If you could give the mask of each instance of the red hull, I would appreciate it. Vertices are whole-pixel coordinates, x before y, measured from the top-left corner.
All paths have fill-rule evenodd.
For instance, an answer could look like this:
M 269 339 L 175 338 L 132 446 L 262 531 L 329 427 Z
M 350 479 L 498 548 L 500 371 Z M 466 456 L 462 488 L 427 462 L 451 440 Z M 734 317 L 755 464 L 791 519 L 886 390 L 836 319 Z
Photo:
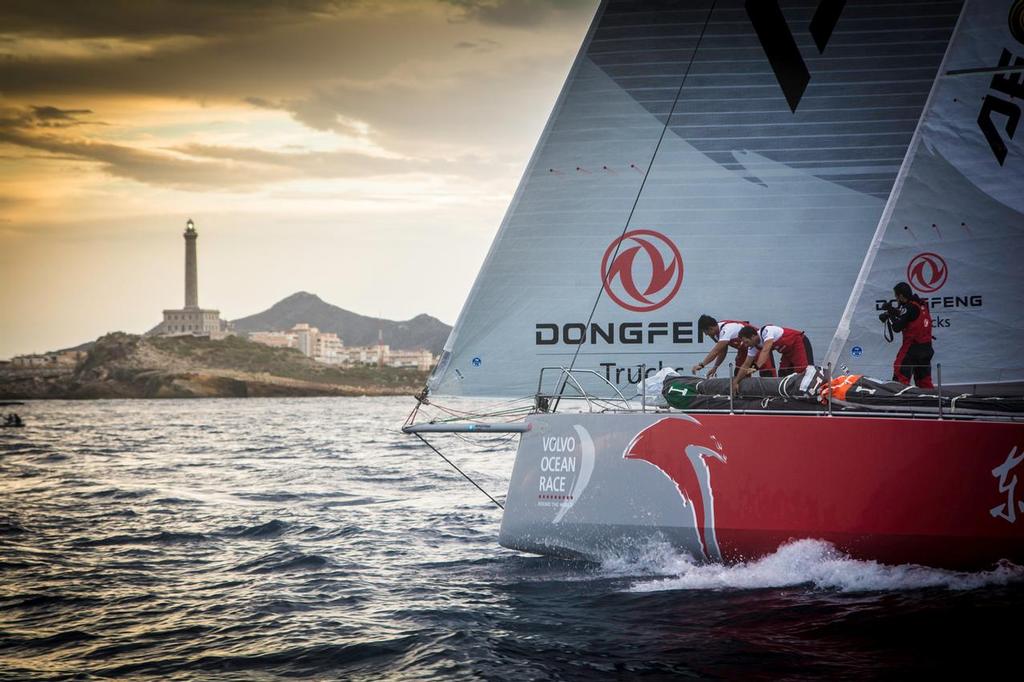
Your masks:
M 854 557 L 890 563 L 918 563 L 955 568 L 980 568 L 1004 558 L 1024 565 L 1024 463 L 1014 466 L 1024 449 L 1024 424 L 900 419 L 758 415 L 695 415 L 708 432 L 716 435 L 724 447 L 728 462 L 709 461 L 714 497 L 715 528 L 724 560 L 733 561 L 765 555 L 789 539 L 817 538 L 829 541 Z
M 1003 558 L 1024 566 L 1024 422 L 973 421 L 813 415 L 640 413 L 531 415 L 516 457 L 499 538 L 504 546 L 529 552 L 598 558 L 647 540 L 666 541 L 699 559 L 732 562 L 753 559 L 772 553 L 786 541 L 807 538 L 829 541 L 855 558 L 894 564 L 912 563 L 959 569 L 988 568 Z

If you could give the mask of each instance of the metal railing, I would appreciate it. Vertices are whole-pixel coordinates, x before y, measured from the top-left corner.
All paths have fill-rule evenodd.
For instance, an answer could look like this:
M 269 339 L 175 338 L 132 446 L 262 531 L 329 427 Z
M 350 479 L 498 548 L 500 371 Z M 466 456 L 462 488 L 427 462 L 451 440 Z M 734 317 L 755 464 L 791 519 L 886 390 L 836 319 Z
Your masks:
M 556 400 L 556 409 L 559 400 L 586 400 L 589 411 L 593 412 L 594 402 L 605 402 L 611 400 L 617 400 L 621 402 L 626 410 L 632 411 L 632 407 L 629 401 L 622 393 L 617 386 L 594 370 L 569 368 L 562 366 L 550 366 L 540 368 L 537 391 L 535 395 L 535 402 L 539 405 L 542 400 Z M 613 391 L 616 397 L 604 398 L 589 393 L 578 379 L 578 375 L 593 376 Z M 545 372 L 558 371 L 559 375 L 556 382 L 562 386 L 555 393 L 544 393 L 543 388 Z M 578 391 L 580 395 L 565 394 L 566 385 L 571 385 Z M 641 408 L 645 410 L 646 406 L 644 401 Z M 641 375 L 642 377 L 646 369 L 642 369 Z
M 999 412 L 997 406 L 988 411 L 979 409 L 958 409 L 957 402 L 967 398 L 972 394 L 944 395 L 941 363 L 935 364 L 935 406 L 911 405 L 872 405 L 860 402 L 836 401 L 832 384 L 834 368 L 830 362 L 823 367 L 824 379 L 820 391 L 820 409 L 779 409 L 765 405 L 759 408 L 740 408 L 736 403 L 744 396 L 735 392 L 735 384 L 729 381 L 728 408 L 691 408 L 684 411 L 696 413 L 749 414 L 782 414 L 812 416 L 862 416 L 949 419 L 976 419 L 993 418 L 1001 420 L 1024 421 L 1024 413 Z M 677 409 L 667 405 L 649 405 L 647 390 L 640 390 L 637 394 L 627 398 L 617 385 L 595 370 L 551 366 L 541 368 L 534 402 L 540 412 L 556 412 L 560 400 L 586 402 L 588 411 L 646 412 L 650 409 L 661 412 Z M 595 378 L 600 386 L 610 391 L 610 395 L 603 395 L 587 390 L 580 378 L 585 376 Z M 556 383 L 561 387 L 555 392 L 544 392 L 545 374 L 558 373 Z M 642 388 L 649 370 L 646 365 L 639 365 Z M 735 376 L 736 365 L 732 361 L 728 365 L 730 378 Z M 905 365 L 907 371 L 928 365 Z M 577 393 L 566 393 L 566 387 L 570 387 Z M 923 399 L 930 398 L 930 393 L 918 396 Z M 551 400 L 555 400 L 553 409 L 548 409 Z M 851 374 L 845 370 L 840 376 Z

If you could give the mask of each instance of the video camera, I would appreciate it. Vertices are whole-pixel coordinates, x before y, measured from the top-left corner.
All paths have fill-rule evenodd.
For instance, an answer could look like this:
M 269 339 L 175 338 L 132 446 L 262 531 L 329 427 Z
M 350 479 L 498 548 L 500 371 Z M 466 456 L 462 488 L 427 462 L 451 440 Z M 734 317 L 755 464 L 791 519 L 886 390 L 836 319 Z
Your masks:
M 879 320 L 884 323 L 889 321 L 894 318 L 898 317 L 901 313 L 901 305 L 897 299 L 891 299 L 883 304 L 883 310 L 879 315 Z
M 882 311 L 879 315 L 879 319 L 883 325 L 883 337 L 886 342 L 892 342 L 894 338 L 893 322 L 899 318 L 905 311 L 904 307 L 900 303 L 897 299 L 890 299 L 883 304 Z

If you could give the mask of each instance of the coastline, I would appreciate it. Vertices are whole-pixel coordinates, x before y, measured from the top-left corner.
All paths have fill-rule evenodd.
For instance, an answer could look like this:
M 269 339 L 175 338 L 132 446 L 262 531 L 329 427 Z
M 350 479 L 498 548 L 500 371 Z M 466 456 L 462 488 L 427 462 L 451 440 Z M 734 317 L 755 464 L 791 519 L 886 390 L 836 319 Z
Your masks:
M 294 349 L 274 349 L 236 338 L 213 341 L 208 339 L 185 337 L 162 339 L 116 333 L 100 338 L 79 363 L 62 367 L 6 368 L 0 370 L 0 400 L 51 400 L 225 398 L 265 397 L 384 396 L 412 395 L 421 389 L 429 373 L 419 369 L 369 366 L 339 367 L 314 362 Z

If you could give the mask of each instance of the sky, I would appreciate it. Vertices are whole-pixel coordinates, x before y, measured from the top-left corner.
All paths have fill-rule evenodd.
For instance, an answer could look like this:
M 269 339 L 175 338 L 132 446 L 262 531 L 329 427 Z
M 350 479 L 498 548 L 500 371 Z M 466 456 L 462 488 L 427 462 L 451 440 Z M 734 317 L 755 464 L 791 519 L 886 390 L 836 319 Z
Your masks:
M 160 321 L 163 309 L 183 306 L 183 228 L 192 217 L 199 233 L 199 302 L 230 320 L 260 311 L 295 291 L 309 291 L 336 305 L 366 315 L 405 320 L 424 312 L 452 324 L 464 302 L 596 9 L 598 0 L 101 0 L 87 3 L 5 0 L 0 5 L 0 293 L 0 358 L 73 346 L 113 330 L 142 333 Z

